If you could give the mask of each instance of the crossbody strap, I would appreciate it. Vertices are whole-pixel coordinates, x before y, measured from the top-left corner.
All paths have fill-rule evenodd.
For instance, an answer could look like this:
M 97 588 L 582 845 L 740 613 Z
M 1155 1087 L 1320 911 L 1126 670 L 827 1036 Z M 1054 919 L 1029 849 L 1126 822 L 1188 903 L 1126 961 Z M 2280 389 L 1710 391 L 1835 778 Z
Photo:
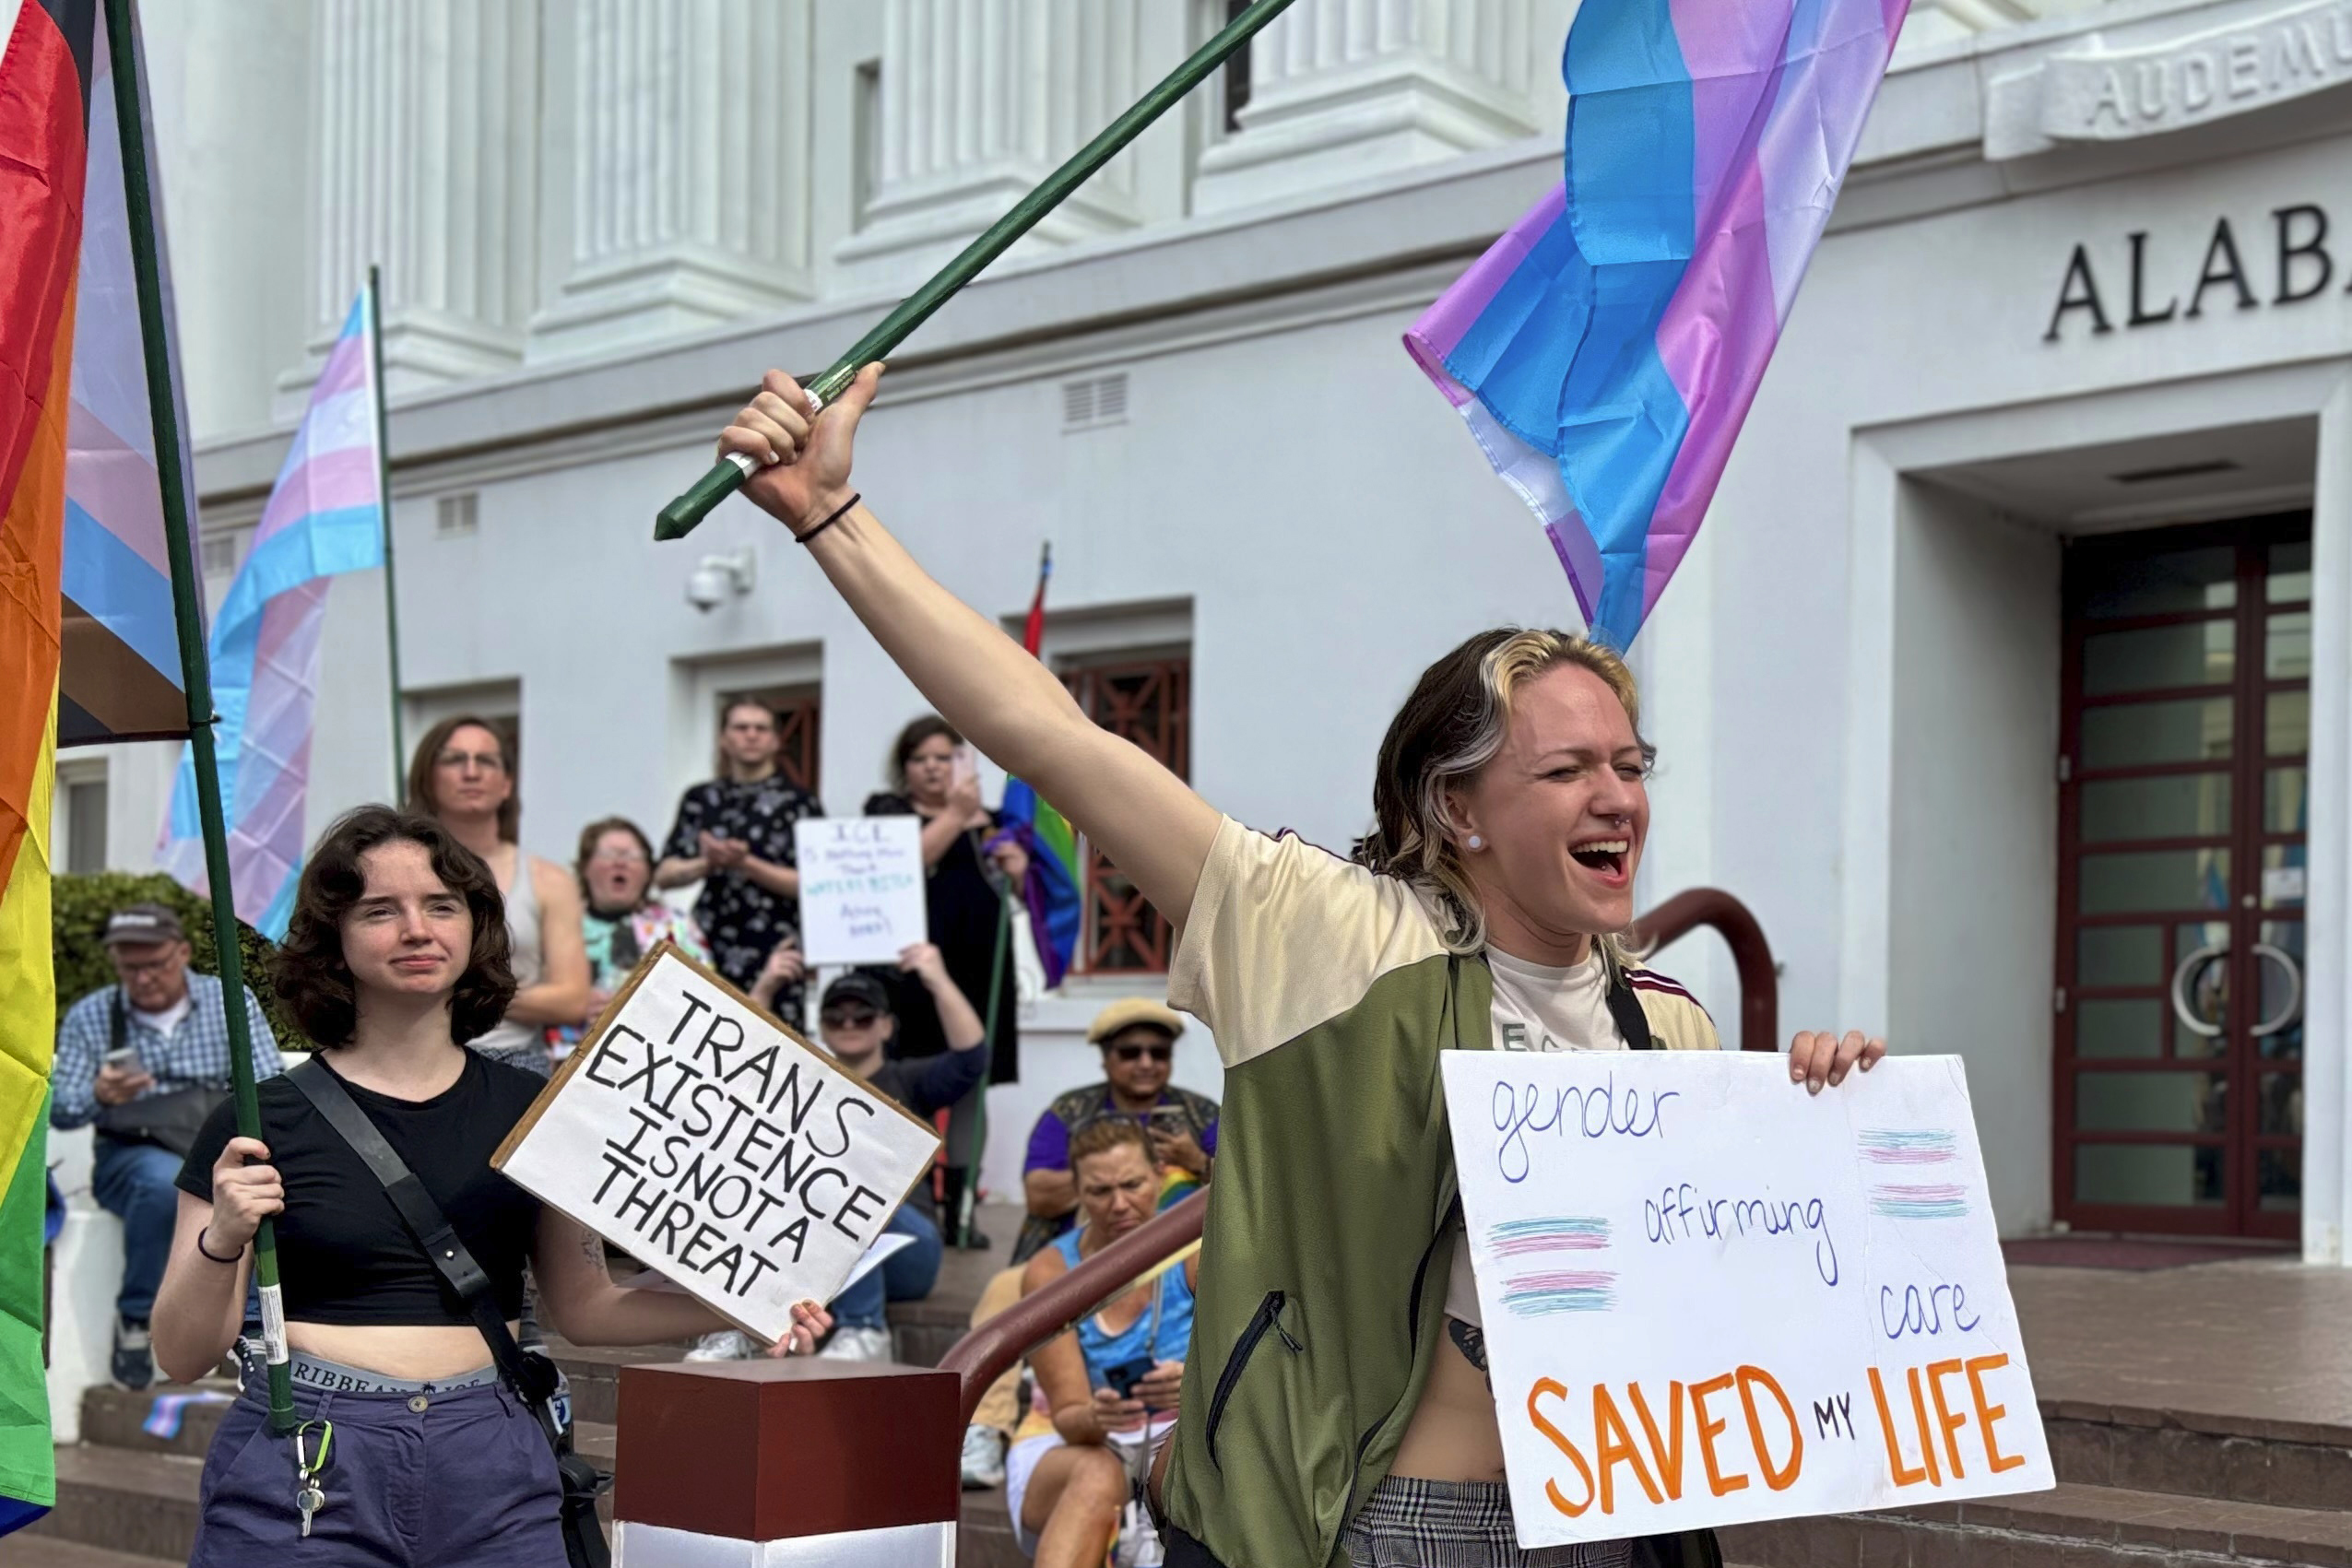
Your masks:
M 313 1057 L 287 1069 L 286 1075 L 362 1160 L 384 1187 L 408 1230 L 466 1306 L 505 1380 L 531 1409 L 554 1443 L 560 1434 L 548 1403 L 553 1379 L 526 1359 L 500 1311 L 487 1276 L 429 1192 L 331 1070 Z
M 1609 967 L 1606 1001 L 1613 1019 L 1630 1050 L 1649 1050 L 1656 1048 L 1654 1035 L 1637 994 L 1617 966 L 1612 963 Z

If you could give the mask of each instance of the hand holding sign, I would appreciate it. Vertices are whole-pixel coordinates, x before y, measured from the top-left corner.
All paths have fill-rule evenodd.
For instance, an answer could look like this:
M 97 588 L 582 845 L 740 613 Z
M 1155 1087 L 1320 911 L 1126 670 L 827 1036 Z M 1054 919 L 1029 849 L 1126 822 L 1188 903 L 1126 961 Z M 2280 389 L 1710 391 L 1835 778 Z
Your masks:
M 1701 1053 L 1461 1053 L 1443 1055 L 1447 1101 L 1519 1539 L 1525 1547 L 1624 1539 L 1720 1524 L 2044 1490 L 2055 1484 L 1992 1219 L 1961 1066 L 1956 1058 L 1887 1058 L 1833 1095 L 1801 1092 L 1782 1059 Z
M 674 1280 L 731 1321 L 773 1343 L 790 1332 L 793 1303 L 831 1300 L 931 1161 L 940 1143 L 934 1131 L 760 1012 L 729 986 L 664 942 L 640 967 L 625 990 L 498 1151 L 492 1164 L 526 1190 Z
M 797 865 L 800 875 L 802 950 L 810 965 L 894 963 L 907 945 L 926 940 L 928 925 L 919 817 L 803 819 L 795 824 Z

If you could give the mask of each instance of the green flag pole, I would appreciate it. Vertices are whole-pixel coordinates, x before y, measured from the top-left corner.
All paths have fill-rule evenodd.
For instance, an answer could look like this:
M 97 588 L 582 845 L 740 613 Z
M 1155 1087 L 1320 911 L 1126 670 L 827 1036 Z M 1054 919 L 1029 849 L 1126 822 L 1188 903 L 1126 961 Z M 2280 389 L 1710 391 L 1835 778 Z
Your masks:
M 144 118 L 146 93 L 135 30 L 134 0 L 106 0 L 105 14 L 124 177 L 126 207 L 181 660 L 228 1035 L 238 1133 L 258 1139 L 260 1121 L 215 741 L 213 704 L 190 523 L 190 500 L 183 485 L 182 437 L 169 362 L 170 352 Z M 270 1428 L 277 1436 L 291 1432 L 295 1422 L 274 1226 L 265 1219 L 255 1237 L 255 1266 L 267 1362 Z
M 951 297 L 1070 195 L 1287 7 L 1293 0 L 1255 0 L 1184 63 L 1045 180 L 806 386 L 819 408 L 839 397 L 863 367 L 889 354 Z M 659 513 L 654 536 L 658 541 L 680 538 L 691 532 L 720 501 L 741 487 L 755 466 L 751 458 L 731 454 L 714 465 L 700 480 Z
M 382 344 L 382 297 L 380 266 L 371 263 L 367 278 L 369 348 L 374 395 L 376 465 L 382 516 L 394 786 L 390 799 L 396 806 L 405 804 L 406 756 L 393 515 L 388 467 L 388 420 Z

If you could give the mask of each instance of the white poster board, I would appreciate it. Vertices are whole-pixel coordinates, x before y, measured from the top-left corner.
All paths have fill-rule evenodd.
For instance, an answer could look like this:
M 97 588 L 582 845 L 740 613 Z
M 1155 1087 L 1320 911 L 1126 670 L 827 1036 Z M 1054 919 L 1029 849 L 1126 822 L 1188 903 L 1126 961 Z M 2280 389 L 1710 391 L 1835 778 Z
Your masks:
M 773 1343 L 788 1332 L 793 1303 L 832 1300 L 936 1155 L 937 1133 L 757 1008 L 724 982 L 664 942 L 647 958 L 495 1155 L 492 1165 L 526 1189 L 677 1283 L 739 1326 Z
M 1725 1053 L 1445 1052 L 1442 1071 L 1519 1539 L 1524 1547 L 1626 1538 L 1708 1526 L 2048 1490 L 2055 1482 L 1992 1219 L 1960 1059 L 1896 1057 L 1815 1096 L 1789 1081 L 1786 1057 Z
M 911 816 L 806 819 L 795 823 L 797 868 L 800 878 L 801 947 L 810 966 L 894 963 L 904 947 L 928 939 L 924 869 L 920 844 L 921 819 Z

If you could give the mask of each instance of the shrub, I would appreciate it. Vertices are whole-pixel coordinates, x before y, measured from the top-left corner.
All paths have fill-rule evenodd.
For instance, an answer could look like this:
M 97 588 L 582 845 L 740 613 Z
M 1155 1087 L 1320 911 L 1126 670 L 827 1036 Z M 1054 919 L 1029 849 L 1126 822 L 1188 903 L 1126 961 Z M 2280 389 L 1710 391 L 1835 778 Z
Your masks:
M 55 876 L 53 880 L 53 951 L 59 1021 L 72 1004 L 116 979 L 101 940 L 106 921 L 112 913 L 134 902 L 157 902 L 171 910 L 182 919 L 193 949 L 193 968 L 208 974 L 219 973 L 211 903 L 187 890 L 166 874 L 104 873 Z M 281 1047 L 306 1048 L 303 1037 L 279 1005 L 267 982 L 267 963 L 275 946 L 242 921 L 238 925 L 239 947 L 245 983 L 258 999 Z

